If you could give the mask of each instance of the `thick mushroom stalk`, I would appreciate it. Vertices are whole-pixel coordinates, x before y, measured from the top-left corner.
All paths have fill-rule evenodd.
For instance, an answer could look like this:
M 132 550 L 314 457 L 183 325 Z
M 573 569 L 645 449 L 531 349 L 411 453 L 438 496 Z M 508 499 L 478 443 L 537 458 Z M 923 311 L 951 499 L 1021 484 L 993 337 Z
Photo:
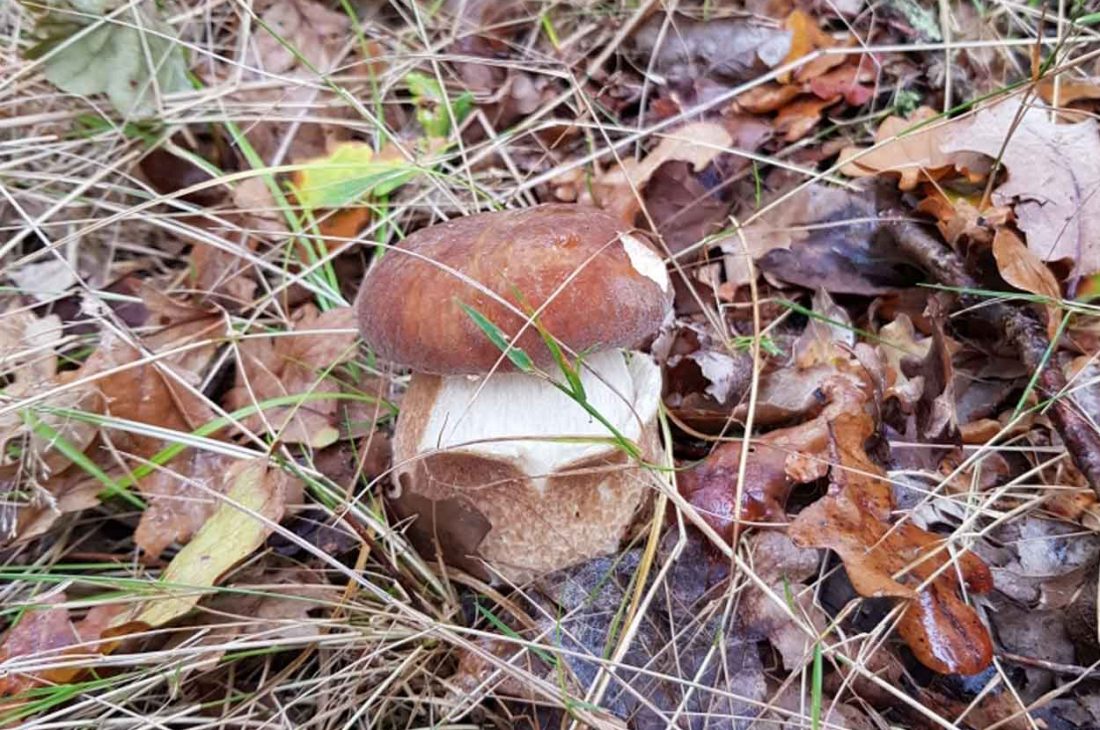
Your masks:
M 652 485 L 644 468 L 611 438 L 616 434 L 638 445 L 647 459 L 654 458 L 657 443 L 655 422 L 661 393 L 660 370 L 647 355 L 613 350 L 592 355 L 580 373 L 588 405 L 601 414 L 614 431 L 545 379 L 524 373 L 498 373 L 488 377 L 415 375 L 405 397 L 395 436 L 396 492 L 393 503 L 399 512 L 418 516 L 411 529 L 420 545 L 438 544 L 444 554 L 477 574 L 486 571 L 481 559 L 504 578 L 516 581 L 614 551 L 642 508 Z
M 403 399 L 395 433 L 395 487 L 391 502 L 420 551 L 485 577 L 518 581 L 615 550 L 646 503 L 652 476 L 644 462 L 654 460 L 657 441 L 654 424 L 661 392 L 658 366 L 636 349 L 656 333 L 671 309 L 672 288 L 662 260 L 644 239 L 598 209 L 571 205 L 545 205 L 523 210 L 473 215 L 417 231 L 371 266 L 356 302 L 362 337 L 378 356 L 415 372 Z M 580 370 L 584 406 L 539 375 L 518 371 L 482 327 L 487 319 L 547 377 L 562 378 L 542 333 L 550 333 L 568 353 L 586 353 Z M 614 440 L 619 435 L 640 447 L 631 454 Z M 537 313 L 537 328 L 527 313 Z

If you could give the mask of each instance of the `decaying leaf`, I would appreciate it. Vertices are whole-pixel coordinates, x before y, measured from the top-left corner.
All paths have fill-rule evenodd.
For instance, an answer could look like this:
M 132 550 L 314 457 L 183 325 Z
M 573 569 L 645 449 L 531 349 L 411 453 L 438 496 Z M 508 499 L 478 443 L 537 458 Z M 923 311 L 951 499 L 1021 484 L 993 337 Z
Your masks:
M 1028 248 L 1044 262 L 1070 262 L 1075 276 L 1087 276 L 1100 270 L 1100 206 L 1096 203 L 1100 188 L 1100 132 L 1095 121 L 1089 120 L 1073 124 L 1055 124 L 1050 119 L 1050 109 L 1037 103 L 1022 110 L 1019 101 L 1008 100 L 980 110 L 967 123 L 955 126 L 940 148 L 946 153 L 978 152 L 1000 161 L 1007 170 L 1008 180 L 994 191 L 993 202 L 1002 206 L 1014 202 L 1018 226 L 1026 235 Z
M 641 195 L 654 172 L 665 162 L 680 161 L 688 163 L 697 171 L 701 170 L 731 145 L 732 136 L 722 125 L 711 122 L 699 122 L 681 127 L 671 132 L 640 162 L 630 159 L 623 160 L 621 166 L 602 175 L 593 185 L 595 198 L 599 205 L 620 219 L 624 224 L 633 226 L 637 214 L 641 209 Z
M 21 660 L 30 663 L 55 661 L 62 656 L 90 656 L 109 650 L 110 625 L 121 614 L 122 608 L 119 604 L 97 605 L 88 610 L 84 618 L 74 622 L 70 617 L 69 609 L 61 605 L 66 599 L 65 593 L 57 593 L 36 600 L 34 607 L 24 613 L 17 623 L 0 638 L 0 664 L 5 666 L 4 676 L 0 676 L 0 697 L 10 697 L 32 689 L 72 681 L 83 670 L 69 666 L 21 670 L 18 665 Z M 11 709 L 12 705 L 0 705 L 1 709 Z
M 832 548 L 842 558 L 853 586 L 862 596 L 899 598 L 908 601 L 897 630 L 922 663 L 941 673 L 975 674 L 988 666 L 993 656 L 990 637 L 975 610 L 959 598 L 960 578 L 971 591 L 979 593 L 992 589 L 992 575 L 981 560 L 966 551 L 956 556 L 946 549 L 943 540 L 907 521 L 891 525 L 892 497 L 887 475 L 864 451 L 864 444 L 875 428 L 869 414 L 848 411 L 831 421 L 829 435 L 832 466 L 830 494 L 801 511 L 788 530 L 797 545 Z
M 634 53 L 646 64 L 652 63 L 653 71 L 672 79 L 693 79 L 708 77 L 731 83 L 742 81 L 780 63 L 790 50 L 791 36 L 790 32 L 756 25 L 739 18 L 728 18 L 701 20 L 685 16 L 655 13 L 633 35 Z
M 173 31 L 147 3 L 127 4 L 118 0 L 50 0 L 35 26 L 35 35 L 41 40 L 27 53 L 28 57 L 42 60 L 46 78 L 65 92 L 86 96 L 105 92 L 116 111 L 127 117 L 151 116 L 159 108 L 162 95 L 190 90 L 182 44 L 177 41 Z
M 748 283 L 751 273 L 745 256 L 751 255 L 760 269 L 773 279 L 815 290 L 823 288 L 831 292 L 870 295 L 886 293 L 920 279 L 919 275 L 898 253 L 894 247 L 877 235 L 877 218 L 873 200 L 869 191 L 854 192 L 822 185 L 811 185 L 778 205 L 759 220 L 744 229 L 747 255 L 739 236 L 723 237 L 716 242 L 725 253 L 724 268 L 726 279 L 731 285 L 740 286 Z
M 186 546 L 174 557 L 161 577 L 164 595 L 151 599 L 135 613 L 132 620 L 153 627 L 161 626 L 187 613 L 216 582 L 221 575 L 261 546 L 289 505 L 300 501 L 301 484 L 280 470 L 267 467 L 262 460 L 237 461 L 223 476 L 227 486 L 224 500 Z
M 238 347 L 240 360 L 235 385 L 226 395 L 227 405 L 234 410 L 254 406 L 261 409 L 241 420 L 247 429 L 270 432 L 285 442 L 310 444 L 318 449 L 328 445 L 338 438 L 337 420 L 338 408 L 337 399 L 311 397 L 315 393 L 337 393 L 341 386 L 330 374 L 332 369 L 355 356 L 356 328 L 354 311 L 348 306 L 321 313 L 310 304 L 296 311 L 291 323 L 291 331 L 279 337 L 256 337 L 243 340 Z M 264 401 L 300 395 L 300 403 L 267 405 Z

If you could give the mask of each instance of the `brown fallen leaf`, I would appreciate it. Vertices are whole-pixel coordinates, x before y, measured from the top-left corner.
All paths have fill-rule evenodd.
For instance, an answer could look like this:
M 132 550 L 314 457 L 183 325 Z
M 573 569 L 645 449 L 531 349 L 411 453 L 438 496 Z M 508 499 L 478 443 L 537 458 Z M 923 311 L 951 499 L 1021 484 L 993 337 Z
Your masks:
M 992 589 L 992 575 L 982 561 L 966 551 L 953 560 L 951 553 L 943 549 L 943 540 L 909 522 L 890 524 L 893 499 L 886 472 L 870 459 L 863 446 L 875 429 L 869 414 L 846 411 L 830 422 L 831 485 L 829 494 L 803 510 L 790 525 L 789 534 L 798 546 L 831 548 L 841 557 L 853 586 L 860 595 L 871 597 L 893 597 L 908 601 L 897 630 L 922 663 L 940 673 L 974 674 L 986 668 L 992 660 L 992 642 L 976 611 L 959 598 L 959 574 L 970 590 L 979 593 Z M 915 587 L 929 581 L 920 591 Z
M 1018 289 L 1051 299 L 1056 302 L 1061 298 L 1061 289 L 1053 273 L 1021 239 L 1021 238 L 1008 228 L 1000 228 L 995 235 L 992 244 L 992 251 L 1001 275 L 1009 284 Z
M 65 593 L 56 593 L 37 601 L 0 639 L 0 663 L 5 664 L 4 676 L 0 676 L 0 697 L 11 697 L 33 689 L 73 681 L 83 670 L 75 667 L 57 666 L 45 669 L 30 669 L 22 671 L 16 667 L 18 660 L 49 662 L 65 657 L 76 659 L 103 653 L 111 648 L 109 627 L 124 610 L 123 604 L 106 604 L 92 607 L 82 619 L 74 622 L 70 616 L 69 609 L 58 604 L 65 603 Z M 14 709 L 17 705 L 0 703 L 0 710 Z
M 1100 83 L 1090 79 L 1080 79 L 1062 75 L 1057 83 L 1057 102 L 1060 108 L 1076 103 L 1074 102 L 1100 99 Z M 1055 78 L 1046 78 L 1037 83 L 1037 92 L 1044 102 L 1051 105 L 1055 105 Z
M 164 467 L 159 468 L 139 482 L 139 487 L 148 504 L 134 533 L 134 543 L 149 557 L 157 557 L 172 543 L 185 544 L 213 513 L 219 504 L 219 497 L 225 485 L 224 475 L 235 460 L 222 454 L 191 448 Z
M 749 90 L 736 98 L 736 103 L 742 110 L 754 114 L 764 114 L 778 111 L 804 92 L 798 85 L 771 83 L 766 83 Z
M 888 293 L 919 280 L 921 275 L 890 245 L 876 236 L 877 218 L 871 191 L 850 191 L 823 185 L 811 185 L 772 209 L 759 220 L 745 227 L 744 232 L 749 254 L 770 280 L 796 285 L 812 290 L 823 288 L 831 292 L 873 295 Z M 738 235 L 719 238 L 715 243 L 726 255 L 723 261 L 726 280 L 735 286 L 748 284 L 750 270 Z
M 875 80 L 875 74 L 869 64 L 863 65 L 857 62 L 836 68 L 812 79 L 809 83 L 809 88 L 812 93 L 822 99 L 829 99 L 841 96 L 847 104 L 858 107 L 867 103 L 874 94 L 874 88 L 864 85 Z
M 823 99 L 813 96 L 805 96 L 784 106 L 779 111 L 775 119 L 775 129 L 777 134 L 782 136 L 786 142 L 795 142 L 810 133 L 817 125 L 826 109 L 840 101 L 840 96 Z
M 1075 277 L 1084 277 L 1100 271 L 1100 206 L 1095 204 L 1100 188 L 1100 136 L 1096 122 L 1092 120 L 1071 124 L 1054 124 L 1049 117 L 1050 109 L 1040 104 L 1033 104 L 1021 112 L 1020 101 L 1009 100 L 980 110 L 964 124 L 955 125 L 940 147 L 944 153 L 977 152 L 999 160 L 1008 171 L 1008 180 L 994 191 L 993 202 L 998 205 L 1014 204 L 1018 227 L 1026 235 L 1028 248 L 1043 262 L 1069 262 Z
M 332 368 L 353 358 L 357 339 L 354 311 L 348 306 L 320 313 L 313 305 L 305 305 L 292 315 L 290 332 L 278 337 L 254 337 L 242 341 L 238 347 L 239 361 L 235 385 L 226 395 L 226 403 L 231 410 L 262 405 L 266 400 L 292 396 L 302 396 L 300 404 L 268 406 L 242 420 L 244 427 L 256 431 L 268 432 L 289 443 L 305 443 L 321 449 L 338 438 L 338 400 L 333 398 L 314 398 L 309 395 L 319 392 L 334 393 L 341 391 L 339 382 L 329 374 Z
M 875 133 L 875 146 L 871 148 L 849 147 L 841 151 L 839 158 L 840 172 L 851 177 L 875 176 L 884 173 L 895 173 L 900 176 L 899 187 L 903 190 L 911 190 L 923 179 L 936 180 L 953 167 L 955 158 L 944 149 L 945 135 L 954 128 L 951 123 L 944 124 L 930 123 L 939 114 L 926 106 L 914 112 L 908 119 L 892 116 L 886 118 Z
M 781 65 L 792 63 L 816 50 L 835 46 L 838 42 L 827 33 L 821 30 L 816 19 L 801 10 L 796 9 L 785 19 L 784 26 L 791 34 L 791 47 Z M 845 62 L 845 57 L 841 55 L 823 56 L 808 62 L 795 71 L 794 78 L 801 82 L 817 77 L 832 68 Z M 780 83 L 787 83 L 791 77 L 790 73 L 782 75 L 779 79 Z
M 641 210 L 641 196 L 650 178 L 664 163 L 672 161 L 686 162 L 696 171 L 700 171 L 731 145 L 732 137 L 725 127 L 713 122 L 698 122 L 672 130 L 641 162 L 630 159 L 623 160 L 620 166 L 601 175 L 593 184 L 593 193 L 598 205 L 612 213 L 626 225 L 634 226 L 636 214 Z

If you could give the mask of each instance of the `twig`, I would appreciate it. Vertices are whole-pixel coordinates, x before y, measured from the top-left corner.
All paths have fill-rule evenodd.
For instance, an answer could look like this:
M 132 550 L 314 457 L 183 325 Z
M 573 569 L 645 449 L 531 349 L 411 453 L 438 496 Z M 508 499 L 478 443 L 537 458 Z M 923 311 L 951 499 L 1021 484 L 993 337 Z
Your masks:
M 1051 400 L 1050 417 L 1073 461 L 1093 490 L 1100 494 L 1100 438 L 1091 425 L 1075 408 L 1072 399 L 1062 396 L 1067 384 L 1065 378 L 1055 359 L 1047 356 L 1050 344 L 1043 325 L 1031 308 L 1010 303 L 981 300 L 976 295 L 961 294 L 961 303 L 965 306 L 983 304 L 973 309 L 973 313 L 1004 333 L 1013 344 L 1026 367 L 1033 372 L 1039 372 L 1035 385 L 1041 397 Z M 938 283 L 958 289 L 981 289 L 981 285 L 968 274 L 962 259 L 918 224 L 904 219 L 904 213 L 895 209 L 883 211 L 883 217 L 890 219 L 882 224 L 903 252 L 924 268 Z

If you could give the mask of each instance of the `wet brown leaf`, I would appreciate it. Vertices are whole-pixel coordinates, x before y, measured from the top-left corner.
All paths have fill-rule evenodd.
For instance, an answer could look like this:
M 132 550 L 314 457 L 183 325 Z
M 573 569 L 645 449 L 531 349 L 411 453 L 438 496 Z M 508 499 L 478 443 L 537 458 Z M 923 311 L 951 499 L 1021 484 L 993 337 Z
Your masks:
M 969 590 L 980 593 L 992 589 L 992 576 L 982 560 L 965 551 L 954 560 L 941 539 L 909 522 L 889 524 L 893 503 L 889 481 L 883 469 L 875 464 L 864 450 L 864 445 L 875 429 L 869 414 L 844 412 L 831 421 L 829 431 L 832 468 L 830 494 L 803 510 L 790 525 L 789 533 L 798 546 L 830 548 L 839 555 L 858 594 L 869 597 L 893 597 L 909 601 L 898 628 L 899 633 L 923 664 L 941 673 L 975 674 L 988 666 L 992 658 L 992 642 L 977 613 L 958 596 L 960 573 Z

